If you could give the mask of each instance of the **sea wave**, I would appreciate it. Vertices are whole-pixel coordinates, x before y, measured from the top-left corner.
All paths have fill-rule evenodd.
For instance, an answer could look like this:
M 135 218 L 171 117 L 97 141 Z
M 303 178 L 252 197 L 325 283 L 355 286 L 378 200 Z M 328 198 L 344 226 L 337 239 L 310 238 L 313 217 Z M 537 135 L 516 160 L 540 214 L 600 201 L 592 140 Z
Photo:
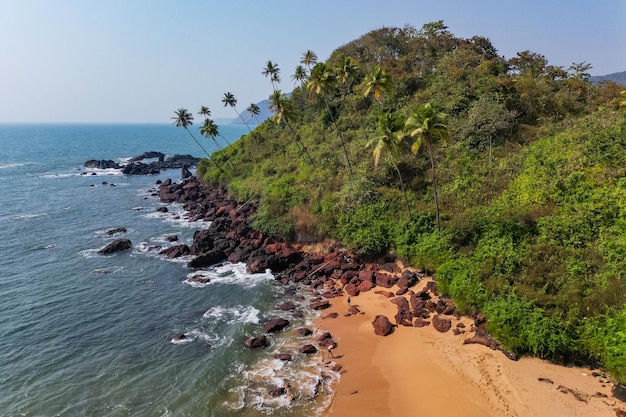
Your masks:
M 254 287 L 261 283 L 275 279 L 270 270 L 267 270 L 263 273 L 249 274 L 246 270 L 247 267 L 245 263 L 239 263 L 235 264 L 229 263 L 225 263 L 206 270 L 195 271 L 188 274 L 186 279 L 183 282 L 188 285 L 198 288 L 202 288 L 210 285 L 221 284 L 234 284 L 246 287 Z
M 24 162 L 20 163 L 14 163 L 0 164 L 0 169 L 6 169 L 15 168 L 23 166 L 34 165 L 34 163 L 30 162 Z
M 230 325 L 237 323 L 245 323 L 258 324 L 260 320 L 259 316 L 260 310 L 257 309 L 251 306 L 240 306 L 232 307 L 215 306 L 206 311 L 203 315 L 203 319 L 209 319 L 222 321 Z
M 29 213 L 17 215 L 12 216 L 11 219 L 14 220 L 20 221 L 21 220 L 26 220 L 33 219 L 35 218 L 48 216 L 48 213 L 44 212 L 40 213 Z

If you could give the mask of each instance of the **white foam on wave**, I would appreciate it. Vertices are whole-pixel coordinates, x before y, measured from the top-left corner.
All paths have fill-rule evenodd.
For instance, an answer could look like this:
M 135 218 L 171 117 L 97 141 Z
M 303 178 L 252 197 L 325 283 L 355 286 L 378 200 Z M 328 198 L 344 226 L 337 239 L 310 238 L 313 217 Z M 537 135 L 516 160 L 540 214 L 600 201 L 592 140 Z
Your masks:
M 108 267 L 103 267 L 94 269 L 93 273 L 105 275 L 114 274 L 120 272 L 124 269 L 122 266 L 112 266 Z
M 33 219 L 35 218 L 48 216 L 48 213 L 44 212 L 40 213 L 29 213 L 17 215 L 12 216 L 11 219 L 14 220 L 26 220 Z
M 173 344 L 180 345 L 184 345 L 196 341 L 200 341 L 206 344 L 211 345 L 211 348 L 214 348 L 222 346 L 227 342 L 226 338 L 213 333 L 211 333 L 198 329 L 192 329 L 183 333 L 186 338 L 173 338 L 169 341 Z
M 168 212 L 164 213 L 156 210 L 150 213 L 143 215 L 147 218 L 160 220 L 177 226 L 177 227 L 201 229 L 206 229 L 210 227 L 211 223 L 210 221 L 190 221 L 188 214 L 180 205 L 168 205 Z
M 28 162 L 25 162 L 21 163 L 14 163 L 0 164 L 0 169 L 7 169 L 20 167 L 23 166 L 32 165 L 35 163 Z
M 35 251 L 40 250 L 48 250 L 56 248 L 58 246 L 55 244 L 53 244 L 41 245 L 36 244 L 31 246 L 27 249 Z
M 87 249 L 79 251 L 78 254 L 88 259 L 92 259 L 97 258 L 103 256 L 97 252 L 101 249 L 99 248 L 97 249 Z
M 215 306 L 206 311 L 203 315 L 204 319 L 218 320 L 226 322 L 228 324 L 243 323 L 258 324 L 260 321 L 259 315 L 260 311 L 252 306 L 242 306 L 241 305 L 234 307 L 229 307 Z
M 189 273 L 183 282 L 193 287 L 202 288 L 210 285 L 221 284 L 232 284 L 239 285 L 250 288 L 256 286 L 260 283 L 275 279 L 269 269 L 263 273 L 249 274 L 246 270 L 247 267 L 245 263 L 239 263 L 235 264 L 229 263 L 224 264 L 213 267 L 207 270 L 196 271 Z M 202 282 L 203 279 L 207 279 L 209 282 Z

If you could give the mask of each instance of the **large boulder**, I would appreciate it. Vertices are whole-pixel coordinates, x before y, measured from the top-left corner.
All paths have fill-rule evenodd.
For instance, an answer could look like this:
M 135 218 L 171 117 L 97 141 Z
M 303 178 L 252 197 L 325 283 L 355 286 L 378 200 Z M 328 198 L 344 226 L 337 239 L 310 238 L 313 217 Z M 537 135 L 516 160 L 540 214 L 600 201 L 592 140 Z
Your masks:
M 105 169 L 118 169 L 121 167 L 117 162 L 110 160 L 89 160 L 84 163 L 84 166 L 88 168 Z
M 247 338 L 244 342 L 245 346 L 249 347 L 250 348 L 255 348 L 266 347 L 267 345 L 267 339 L 265 335 L 260 335 L 262 336 Z
M 223 251 L 217 249 L 213 249 L 206 253 L 196 257 L 189 262 L 187 266 L 191 268 L 203 268 L 211 266 L 221 262 L 227 258 Z
M 277 332 L 280 331 L 289 325 L 289 321 L 283 318 L 274 318 L 276 319 L 271 319 L 266 322 L 264 326 L 264 330 L 269 333 Z
M 432 324 L 435 329 L 440 332 L 443 333 L 447 332 L 451 327 L 451 320 L 448 318 L 443 317 L 437 314 L 438 315 L 433 316 L 432 320 Z
M 413 318 L 409 307 L 409 303 L 407 299 L 403 297 L 397 297 L 390 301 L 398 306 L 398 310 L 395 316 L 396 324 L 406 326 L 413 326 L 412 320 Z
M 393 332 L 393 327 L 391 323 L 386 316 L 382 315 L 377 315 L 372 324 L 373 325 L 375 334 L 381 336 L 387 336 Z
M 97 252 L 103 254 L 109 254 L 130 249 L 131 247 L 131 241 L 127 239 L 116 239 Z
M 190 253 L 190 249 L 187 245 L 183 244 L 184 245 L 178 245 L 167 248 L 160 251 L 159 254 L 164 255 L 169 258 L 177 258 L 183 256 L 189 255 Z

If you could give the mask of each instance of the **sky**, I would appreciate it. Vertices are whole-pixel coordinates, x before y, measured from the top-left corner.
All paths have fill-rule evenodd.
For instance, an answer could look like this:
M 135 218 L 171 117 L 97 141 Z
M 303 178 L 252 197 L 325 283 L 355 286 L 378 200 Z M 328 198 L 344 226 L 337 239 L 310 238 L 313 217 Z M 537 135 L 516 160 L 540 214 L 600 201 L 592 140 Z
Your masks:
M 290 77 L 305 50 L 313 50 L 323 62 L 333 50 L 370 31 L 383 27 L 411 25 L 419 29 L 426 23 L 442 20 L 455 36 L 467 38 L 477 35 L 489 37 L 501 56 L 509 58 L 526 49 L 544 55 L 552 65 L 567 67 L 583 61 L 592 64 L 591 75 L 626 71 L 626 0 L 445 0 L 441 1 L 405 0 L 318 0 L 314 1 L 276 0 L 0 0 L 0 123 L 169 123 L 175 109 L 186 107 L 195 114 L 201 105 L 209 106 L 215 119 L 236 117 L 236 112 L 220 103 L 225 92 L 232 92 L 238 100 L 237 109 L 242 112 L 250 103 L 266 99 L 272 91 L 271 84 L 261 73 L 269 59 L 281 66 L 281 90 L 290 91 L 294 86 Z

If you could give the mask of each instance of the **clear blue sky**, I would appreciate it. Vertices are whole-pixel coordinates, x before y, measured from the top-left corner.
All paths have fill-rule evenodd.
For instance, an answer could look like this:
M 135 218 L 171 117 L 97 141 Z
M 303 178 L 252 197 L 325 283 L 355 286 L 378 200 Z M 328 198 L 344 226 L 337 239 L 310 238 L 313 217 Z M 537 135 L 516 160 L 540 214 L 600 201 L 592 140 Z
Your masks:
M 267 60 L 278 62 L 282 72 L 282 90 L 291 90 L 293 86 L 290 77 L 303 52 L 311 48 L 323 61 L 336 48 L 375 28 L 409 24 L 419 28 L 425 23 L 442 19 L 454 35 L 462 37 L 478 35 L 489 37 L 501 55 L 510 58 L 520 51 L 529 50 L 545 55 L 550 64 L 566 67 L 584 61 L 593 64 L 592 75 L 599 75 L 626 70 L 626 0 L 472 0 L 425 1 L 419 0 L 319 0 L 315 1 L 277 0 L 0 0 L 0 122 L 169 122 L 175 108 L 186 107 L 195 113 L 201 105 L 208 105 L 215 118 L 234 117 L 232 109 L 222 107 L 221 98 L 226 91 L 234 92 L 240 110 L 269 96 L 272 86 L 260 73 Z

